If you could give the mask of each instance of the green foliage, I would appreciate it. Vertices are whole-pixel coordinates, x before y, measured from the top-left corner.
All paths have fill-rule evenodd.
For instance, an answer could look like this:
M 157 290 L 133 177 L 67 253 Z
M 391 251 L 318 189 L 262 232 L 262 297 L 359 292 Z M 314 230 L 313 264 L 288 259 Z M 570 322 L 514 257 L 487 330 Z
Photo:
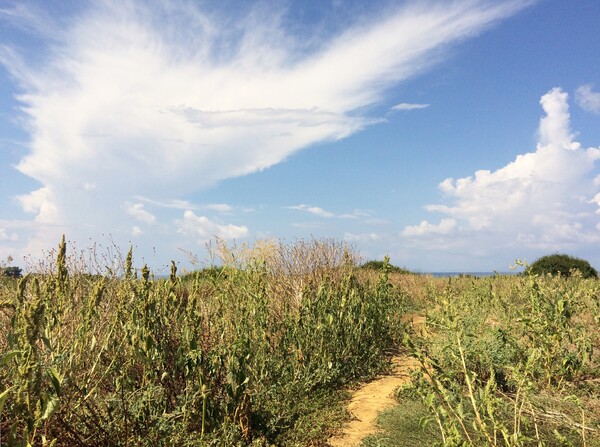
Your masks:
M 594 355 L 600 344 L 597 297 L 600 289 L 596 281 L 586 280 L 576 276 L 570 278 L 529 276 L 484 278 L 477 281 L 467 278 L 450 279 L 443 288 L 432 293 L 432 302 L 427 318 L 427 337 L 407 336 L 404 341 L 422 366 L 414 375 L 414 388 L 430 411 L 429 423 L 437 426 L 444 446 L 553 446 L 574 445 L 599 446 L 600 442 L 590 442 L 600 428 L 600 416 L 594 409 L 598 407 L 600 387 L 587 379 L 597 380 L 600 364 Z
M 383 261 L 372 260 L 365 263 L 360 266 L 360 268 L 365 269 L 380 271 L 386 268 L 388 272 L 393 273 L 398 273 L 407 274 L 411 273 L 409 270 L 396 266 L 389 264 L 389 260 L 387 259 Z
M 570 277 L 574 271 L 578 271 L 583 278 L 595 278 L 598 276 L 598 272 L 592 267 L 588 261 L 563 254 L 554 254 L 541 257 L 528 267 L 528 271 L 533 274 L 542 275 L 546 274 L 557 275 L 559 274 L 564 277 Z
M 375 281 L 359 280 L 346 247 L 317 243 L 304 245 L 299 251 L 274 252 L 270 258 L 252 255 L 241 263 L 239 254 L 229 256 L 237 263 L 181 279 L 173 263 L 169 279 L 154 279 L 146 265 L 136 270 L 131 249 L 126 258 L 122 277 L 79 274 L 71 266 L 63 237 L 52 269 L 43 274 L 25 276 L 14 288 L 0 288 L 0 444 L 21 446 L 184 445 L 224 446 L 297 445 L 309 442 L 324 442 L 327 433 L 322 419 L 316 418 L 315 411 L 332 411 L 323 403 L 337 399 L 336 391 L 359 379 L 373 375 L 384 367 L 386 351 L 400 341 L 402 302 L 383 271 Z M 320 264 L 306 265 L 307 253 L 321 259 Z M 289 259 L 288 253 L 303 253 L 299 259 Z
M 221 266 L 212 266 L 200 270 L 192 271 L 194 272 L 185 273 L 181 278 L 183 282 L 188 282 L 200 279 L 212 279 L 216 280 L 221 279 L 226 277 L 228 268 Z
M 18 267 L 14 266 L 9 266 L 7 267 L 1 267 L 0 270 L 0 278 L 2 277 L 17 278 L 21 278 L 22 276 L 22 269 Z

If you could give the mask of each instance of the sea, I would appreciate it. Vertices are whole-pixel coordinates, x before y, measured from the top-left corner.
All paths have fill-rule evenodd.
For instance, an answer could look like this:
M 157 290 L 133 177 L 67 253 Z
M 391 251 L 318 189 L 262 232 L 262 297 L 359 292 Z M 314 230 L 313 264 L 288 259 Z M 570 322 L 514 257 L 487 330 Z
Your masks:
M 421 272 L 421 274 L 427 275 L 431 275 L 435 277 L 457 277 L 461 276 L 480 277 L 489 277 L 497 275 L 502 275 L 500 276 L 509 275 L 514 275 L 519 272 L 510 271 L 508 272 Z

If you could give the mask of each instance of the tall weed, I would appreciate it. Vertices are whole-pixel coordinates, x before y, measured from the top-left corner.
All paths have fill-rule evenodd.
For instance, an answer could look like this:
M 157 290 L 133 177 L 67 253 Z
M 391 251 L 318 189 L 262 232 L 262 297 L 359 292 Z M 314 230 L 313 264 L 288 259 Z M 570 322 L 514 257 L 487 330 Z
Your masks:
M 2 445 L 107 446 L 130 445 L 293 445 L 303 439 L 308 414 L 337 389 L 382 369 L 386 352 L 399 340 L 402 301 L 384 271 L 379 279 L 357 278 L 355 256 L 345 245 L 328 241 L 300 242 L 295 246 L 278 245 L 266 252 L 263 248 L 256 251 L 220 246 L 222 266 L 181 278 L 174 263 L 168 279 L 154 279 L 148 267 L 135 268 L 132 250 L 118 259 L 123 263 L 101 275 L 73 268 L 63 238 L 51 270 L 26 276 L 17 285 L 2 288 L 0 332 L 6 335 L 0 343 L 0 429 Z
M 414 379 L 415 390 L 429 409 L 431 416 L 427 421 L 437 426 L 445 446 L 517 446 L 600 445 L 591 441 L 600 431 L 600 415 L 593 409 L 598 408 L 598 385 L 589 377 L 597 377 L 598 359 L 594 356 L 599 340 L 598 326 L 593 323 L 599 288 L 598 282 L 579 278 L 529 276 L 448 279 L 444 288 L 433 294 L 431 306 L 427 315 L 428 337 L 406 336 L 405 343 L 422 364 Z

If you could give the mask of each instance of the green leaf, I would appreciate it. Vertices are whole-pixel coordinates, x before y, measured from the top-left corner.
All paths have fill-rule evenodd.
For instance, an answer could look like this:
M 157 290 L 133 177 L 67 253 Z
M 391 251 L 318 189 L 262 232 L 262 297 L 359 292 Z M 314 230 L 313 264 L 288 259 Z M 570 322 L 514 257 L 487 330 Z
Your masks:
M 0 414 L 2 413 L 4 405 L 9 393 L 15 386 L 12 386 L 0 394 Z
M 56 368 L 52 367 L 47 370 L 47 373 L 50 379 L 55 390 L 57 395 L 61 395 L 61 387 L 62 379 Z
M 48 350 L 52 350 L 51 342 L 50 342 L 49 338 L 48 338 L 44 336 L 40 337 L 42 341 Z
M 41 419 L 46 420 L 52 416 L 52 415 L 56 410 L 58 406 L 59 400 L 58 396 L 53 395 L 50 399 L 47 404 L 43 415 Z
M 4 366 L 10 362 L 13 358 L 22 353 L 22 351 L 16 350 L 15 351 L 11 351 L 3 355 L 0 359 L 0 367 Z

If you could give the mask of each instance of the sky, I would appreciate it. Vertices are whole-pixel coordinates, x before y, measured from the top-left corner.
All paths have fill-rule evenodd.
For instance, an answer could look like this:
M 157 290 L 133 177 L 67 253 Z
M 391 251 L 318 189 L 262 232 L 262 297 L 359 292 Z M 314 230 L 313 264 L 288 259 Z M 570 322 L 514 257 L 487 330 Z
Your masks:
M 218 238 L 232 244 L 251 244 L 264 239 L 291 243 L 303 239 L 332 239 L 352 245 L 367 260 L 390 256 L 392 263 L 418 272 L 507 271 L 518 259 L 530 262 L 543 255 L 559 252 L 583 258 L 600 268 L 600 3 L 596 0 L 295 0 L 238 2 L 231 0 L 0 0 L 0 263 L 29 267 L 52 251 L 64 233 L 72 251 L 125 252 L 133 245 L 135 259 L 160 271 L 174 259 L 184 270 L 209 264 L 207 245 Z

